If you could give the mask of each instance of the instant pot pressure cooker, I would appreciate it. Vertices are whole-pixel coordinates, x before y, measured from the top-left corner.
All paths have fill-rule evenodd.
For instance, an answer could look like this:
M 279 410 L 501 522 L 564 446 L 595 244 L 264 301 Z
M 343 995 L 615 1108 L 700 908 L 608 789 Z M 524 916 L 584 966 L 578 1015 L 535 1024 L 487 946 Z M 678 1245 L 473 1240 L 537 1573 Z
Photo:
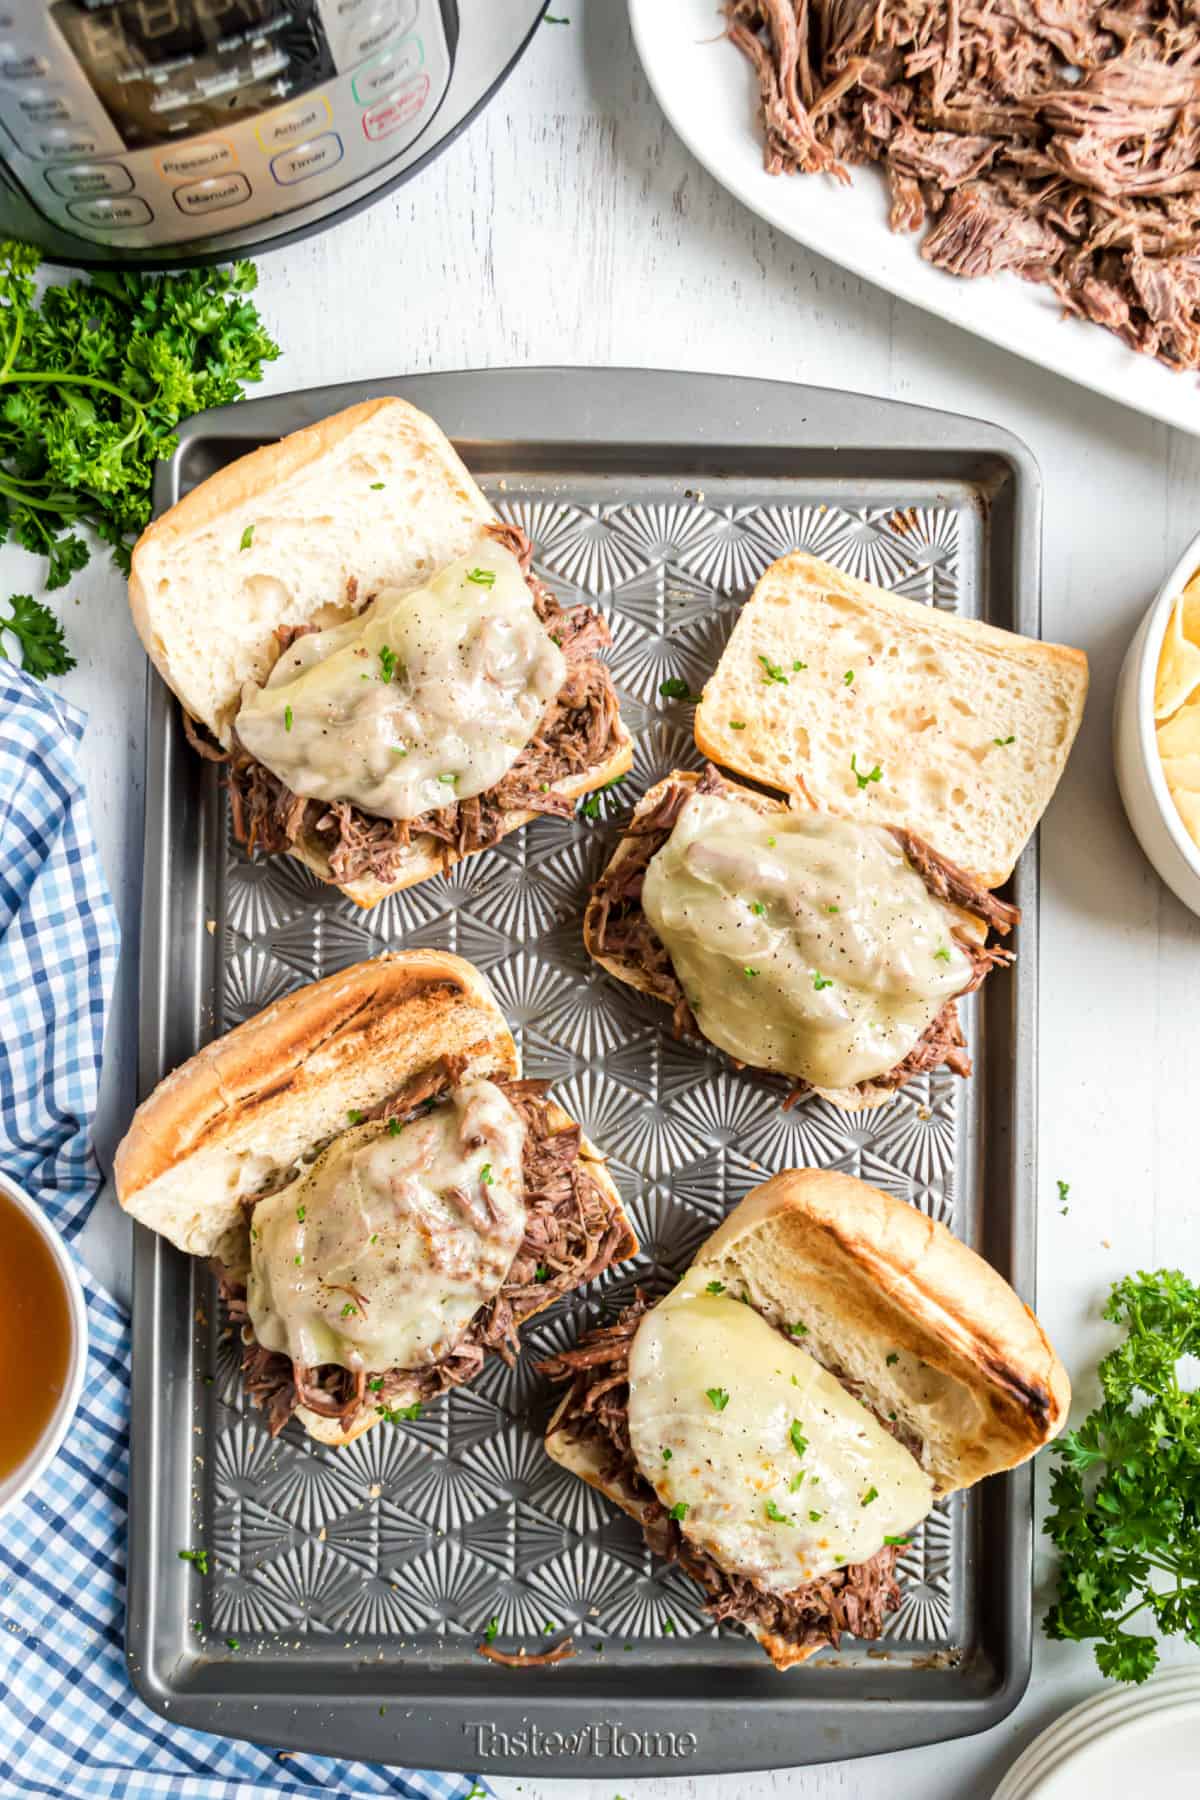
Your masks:
M 75 264 L 180 264 L 256 253 L 345 217 L 411 174 L 460 130 L 515 64 L 548 0 L 0 0 L 0 229 L 39 244 L 50 259 Z

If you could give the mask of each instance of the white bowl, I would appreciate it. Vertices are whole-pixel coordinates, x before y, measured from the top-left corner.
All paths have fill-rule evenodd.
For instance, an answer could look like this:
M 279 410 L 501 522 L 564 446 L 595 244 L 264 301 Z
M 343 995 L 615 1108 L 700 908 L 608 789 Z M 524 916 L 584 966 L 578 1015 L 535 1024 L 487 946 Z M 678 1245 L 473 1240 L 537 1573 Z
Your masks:
M 1200 567 L 1200 535 L 1194 538 L 1162 584 L 1129 647 L 1118 680 L 1114 713 L 1114 744 L 1117 781 L 1129 822 L 1144 852 L 1165 883 L 1190 910 L 1200 914 L 1200 852 L 1186 830 L 1168 788 L 1158 748 L 1154 721 L 1154 689 L 1160 653 L 1171 611 L 1188 580 Z
M 30 1457 L 0 1482 L 0 1516 L 9 1511 L 28 1493 L 56 1456 L 77 1410 L 87 1365 L 88 1335 L 86 1306 L 80 1280 L 65 1244 L 41 1208 L 12 1183 L 0 1175 L 0 1190 L 30 1219 L 52 1254 L 66 1289 L 72 1334 L 67 1377 L 58 1405 Z

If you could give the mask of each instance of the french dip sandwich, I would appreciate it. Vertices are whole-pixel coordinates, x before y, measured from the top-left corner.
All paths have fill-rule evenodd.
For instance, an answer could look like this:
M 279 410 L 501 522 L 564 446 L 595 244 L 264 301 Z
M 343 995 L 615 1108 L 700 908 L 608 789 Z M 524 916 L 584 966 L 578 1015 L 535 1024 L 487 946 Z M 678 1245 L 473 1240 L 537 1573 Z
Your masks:
M 483 975 L 451 953 L 411 950 L 360 963 L 293 993 L 216 1041 L 166 1078 L 138 1109 L 114 1161 L 118 1199 L 127 1212 L 184 1251 L 212 1259 L 232 1319 L 241 1327 L 246 1388 L 276 1434 L 294 1413 L 312 1437 L 335 1446 L 474 1377 L 488 1356 L 516 1357 L 520 1324 L 638 1248 L 603 1159 L 546 1092 L 548 1082 L 521 1080 L 516 1046 Z
M 793 1169 L 770 1178 L 736 1206 L 678 1285 L 654 1306 L 640 1294 L 614 1325 L 591 1332 L 575 1348 L 539 1365 L 554 1381 L 568 1384 L 544 1440 L 548 1453 L 638 1520 L 650 1549 L 678 1564 L 705 1592 L 707 1611 L 752 1633 L 779 1670 L 803 1662 L 847 1634 L 874 1639 L 901 1600 L 895 1569 L 911 1534 L 938 1499 L 1027 1460 L 1063 1427 L 1070 1399 L 1068 1377 L 1031 1311 L 980 1257 L 915 1208 L 840 1172 Z
M 129 591 L 134 623 L 152 661 L 181 702 L 190 738 L 201 754 L 226 763 L 235 837 L 253 850 L 291 854 L 363 907 L 440 871 L 542 814 L 569 817 L 579 797 L 620 777 L 633 757 L 608 670 L 597 653 L 610 641 L 604 620 L 587 606 L 562 607 L 530 572 L 532 545 L 520 529 L 501 522 L 436 423 L 399 398 L 365 402 L 237 460 L 198 486 L 145 531 L 134 548 Z
M 593 892 L 584 921 L 588 952 L 617 979 L 672 1006 L 677 1031 L 697 1031 L 740 1064 L 789 1077 L 793 1099 L 812 1090 L 849 1109 L 878 1105 L 914 1075 L 943 1066 L 965 1076 L 971 1065 L 955 1003 L 1013 954 L 988 936 L 1008 937 L 1020 914 L 989 890 L 1007 878 L 1057 783 L 1081 718 L 1087 682 L 1086 660 L 1075 650 L 1035 642 L 896 597 L 796 552 L 771 566 L 748 601 L 696 713 L 697 745 L 727 768 L 792 796 L 786 803 L 729 780 L 710 765 L 701 776 L 678 769 L 643 797 Z

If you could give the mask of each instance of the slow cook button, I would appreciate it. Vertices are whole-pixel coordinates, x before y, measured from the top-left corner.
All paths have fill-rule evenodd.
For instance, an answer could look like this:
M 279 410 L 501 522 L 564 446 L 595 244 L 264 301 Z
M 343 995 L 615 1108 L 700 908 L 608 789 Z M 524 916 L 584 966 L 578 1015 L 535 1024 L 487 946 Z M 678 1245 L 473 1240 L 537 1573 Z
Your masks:
M 418 77 L 363 114 L 363 127 L 366 137 L 373 141 L 386 137 L 417 117 L 423 109 L 430 87 L 429 77 L 423 74 Z
M 250 184 L 245 174 L 235 171 L 226 175 L 204 179 L 176 188 L 173 196 L 176 204 L 184 214 L 193 215 L 222 210 L 241 204 L 251 196 Z
M 303 143 L 332 120 L 332 111 L 328 98 L 322 95 L 308 97 L 304 103 L 289 110 L 276 113 L 263 120 L 255 129 L 261 147 L 268 152 Z
M 330 132 L 273 157 L 270 166 L 271 172 L 276 182 L 282 185 L 293 185 L 313 178 L 328 171 L 341 160 L 344 152 L 341 139 L 336 133 Z
M 397 86 L 416 73 L 423 64 L 423 43 L 418 37 L 409 37 L 402 42 L 388 48 L 357 72 L 352 81 L 352 90 L 355 100 L 362 106 L 391 95 Z
M 45 179 L 49 187 L 58 195 L 70 199 L 104 195 L 117 195 L 130 192 L 134 186 L 132 174 L 123 165 L 106 163 L 80 164 L 50 168 L 45 171 Z
M 78 222 L 96 228 L 120 228 L 148 224 L 152 218 L 152 212 L 145 200 L 134 194 L 120 198 L 79 199 L 68 202 L 67 211 Z

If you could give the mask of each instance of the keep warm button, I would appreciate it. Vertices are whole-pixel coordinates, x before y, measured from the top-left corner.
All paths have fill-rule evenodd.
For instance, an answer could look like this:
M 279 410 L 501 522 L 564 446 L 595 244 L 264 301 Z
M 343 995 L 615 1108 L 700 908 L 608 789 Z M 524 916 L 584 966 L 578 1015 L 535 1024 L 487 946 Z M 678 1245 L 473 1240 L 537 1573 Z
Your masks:
M 430 90 L 429 76 L 422 74 L 390 94 L 385 100 L 372 107 L 363 114 L 363 127 L 366 137 L 373 141 L 386 137 L 418 117 L 423 109 Z
M 334 167 L 344 155 L 341 138 L 334 132 L 329 132 L 275 156 L 270 163 L 271 173 L 278 184 L 292 185 L 315 177 Z

